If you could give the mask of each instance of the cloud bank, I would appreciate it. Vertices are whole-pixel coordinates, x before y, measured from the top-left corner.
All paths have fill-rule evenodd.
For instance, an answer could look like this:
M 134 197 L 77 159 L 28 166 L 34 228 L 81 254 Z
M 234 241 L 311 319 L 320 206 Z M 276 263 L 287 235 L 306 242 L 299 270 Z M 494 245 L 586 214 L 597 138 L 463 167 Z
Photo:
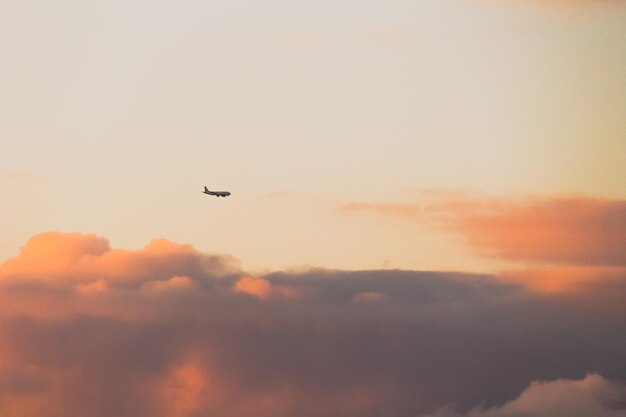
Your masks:
M 175 417 L 217 415 L 227 417 L 449 416 L 531 416 L 590 415 L 623 416 L 626 410 L 622 381 L 626 380 L 626 311 L 623 305 L 626 283 L 624 276 L 590 280 L 588 293 L 539 292 L 493 275 L 389 270 L 375 271 L 337 271 L 318 269 L 253 276 L 243 271 L 232 256 L 202 254 L 190 246 L 157 239 L 138 251 L 112 249 L 105 238 L 81 234 L 47 233 L 33 237 L 16 257 L 0 265 L 0 415 L 10 417 L 138 416 Z M 583 405 L 594 414 L 568 414 L 569 403 Z

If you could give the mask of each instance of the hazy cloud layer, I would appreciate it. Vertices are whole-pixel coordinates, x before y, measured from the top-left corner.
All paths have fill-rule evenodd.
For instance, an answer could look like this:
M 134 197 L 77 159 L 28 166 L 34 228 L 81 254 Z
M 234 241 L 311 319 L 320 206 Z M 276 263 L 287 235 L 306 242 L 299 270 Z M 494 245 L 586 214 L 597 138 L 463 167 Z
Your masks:
M 418 201 L 397 204 L 351 203 L 342 206 L 343 213 L 367 211 L 413 219 L 424 218 L 434 220 L 447 230 L 463 235 L 469 244 L 482 254 L 504 259 L 553 264 L 605 266 L 626 266 L 626 201 L 583 197 L 550 197 L 519 200 L 496 198 L 479 198 L 460 193 L 428 191 L 422 193 Z
M 626 409 L 621 382 L 626 380 L 626 312 L 623 305 L 626 283 L 623 275 L 584 281 L 589 291 L 540 293 L 499 276 L 408 271 L 334 271 L 278 272 L 259 277 L 243 273 L 235 260 L 227 256 L 201 254 L 192 247 L 159 240 L 135 252 L 109 248 L 108 240 L 93 235 L 49 233 L 35 236 L 16 257 L 0 266 L 0 415 L 10 417 L 98 417 L 273 416 L 278 417 L 407 416 L 527 416 L 538 417 L 568 415 L 568 403 L 588 406 L 587 410 L 610 410 L 602 416 L 622 416 Z

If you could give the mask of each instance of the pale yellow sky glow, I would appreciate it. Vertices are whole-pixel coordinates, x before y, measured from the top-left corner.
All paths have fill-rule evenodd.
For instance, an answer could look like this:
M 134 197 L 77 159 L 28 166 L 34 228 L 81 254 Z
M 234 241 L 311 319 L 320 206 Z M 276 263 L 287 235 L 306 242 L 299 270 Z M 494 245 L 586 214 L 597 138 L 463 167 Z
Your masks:
M 610 199 L 626 199 L 626 8 L 615 2 L 582 2 L 575 11 L 535 2 L 325 0 L 321 1 L 151 1 L 143 0 L 92 2 L 63 0 L 6 2 L 0 4 L 0 141 L 0 211 L 3 238 L 0 244 L 0 261 L 15 255 L 31 235 L 48 230 L 89 232 L 110 238 L 113 247 L 138 248 L 157 236 L 193 245 L 201 251 L 234 254 L 246 269 L 275 269 L 308 265 L 348 269 L 396 268 L 481 271 L 501 268 L 509 263 L 477 256 L 464 240 L 433 225 L 427 218 L 413 219 L 364 213 L 348 216 L 340 210 L 346 203 L 401 204 L 416 202 L 420 189 L 461 190 L 503 198 L 581 194 Z M 213 199 L 200 194 L 203 186 L 232 191 L 230 199 Z

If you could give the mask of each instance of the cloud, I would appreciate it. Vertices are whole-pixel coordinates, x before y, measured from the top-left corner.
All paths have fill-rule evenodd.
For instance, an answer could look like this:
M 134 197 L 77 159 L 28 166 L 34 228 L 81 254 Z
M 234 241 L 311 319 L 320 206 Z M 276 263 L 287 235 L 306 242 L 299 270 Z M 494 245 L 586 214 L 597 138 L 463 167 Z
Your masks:
M 608 380 L 597 374 L 588 374 L 585 378 L 578 380 L 559 379 L 552 381 L 534 381 L 521 393 L 519 397 L 499 407 L 488 408 L 478 407 L 467 413 L 457 413 L 450 407 L 446 407 L 433 414 L 423 417 L 593 417 L 597 416 L 610 417 L 626 417 L 626 384 Z
M 622 298 L 626 291 L 625 280 L 600 278 L 581 281 L 585 292 L 534 292 L 511 278 L 478 274 L 388 270 L 372 271 L 341 271 L 318 269 L 250 276 L 231 256 L 204 254 L 189 246 L 158 239 L 138 250 L 112 249 L 105 238 L 81 234 L 48 233 L 34 236 L 16 257 L 0 265 L 0 414 L 4 417 L 140 416 L 163 417 L 192 417 L 208 415 L 259 417 L 371 417 L 383 415 L 416 416 L 446 410 L 461 415 L 513 410 L 513 404 L 529 406 L 533 398 L 543 400 L 556 380 L 566 385 L 558 401 L 582 401 L 584 396 L 567 384 L 589 373 L 599 388 L 592 392 L 605 393 L 626 379 L 626 339 L 623 335 L 626 319 Z M 598 407 L 608 404 L 622 413 L 625 403 L 609 395 L 598 400 Z
M 175 244 L 164 239 L 153 240 L 144 249 L 129 251 L 111 248 L 107 239 L 88 234 L 48 232 L 34 236 L 20 251 L 19 255 L 0 266 L 0 278 L 25 278 L 42 277 L 52 284 L 56 281 L 91 282 L 97 280 L 106 280 L 110 285 L 125 287 L 139 287 L 147 281 L 171 278 L 175 272 L 184 276 L 199 277 L 209 273 L 213 275 L 226 275 L 238 269 L 237 261 L 233 258 L 225 256 L 209 256 L 198 252 L 189 245 Z
M 342 206 L 342 211 L 348 214 L 361 211 L 366 211 L 412 219 L 431 219 L 446 230 L 463 236 L 470 245 L 483 255 L 503 259 L 548 264 L 599 266 L 626 266 L 626 212 L 626 201 L 576 196 L 570 197 L 553 197 L 518 199 L 505 199 L 477 197 L 461 194 L 437 193 L 430 190 L 417 202 L 394 204 L 351 203 Z
M 472 213 L 468 217 L 459 219 L 459 226 L 471 245 L 489 255 L 509 259 L 568 264 L 589 265 L 622 266 L 626 265 L 626 251 L 622 250 L 626 245 L 626 201 L 607 200 L 580 198 L 559 198 L 535 200 L 502 208 L 488 209 L 481 213 Z
M 351 299 L 356 302 L 375 303 L 383 302 L 388 297 L 384 293 L 376 292 L 369 292 L 361 292 L 356 295 Z
M 194 282 L 190 278 L 183 276 L 175 276 L 166 280 L 152 281 L 146 283 L 141 286 L 141 290 L 145 290 L 145 291 L 158 294 L 169 293 L 179 291 L 184 291 L 193 290 L 195 286 Z M 95 284 L 98 285 L 97 290 L 99 289 L 99 285 L 102 281 Z
M 237 280 L 234 286 L 234 291 L 247 294 L 260 298 L 277 297 L 298 298 L 303 296 L 302 292 L 293 287 L 282 285 L 274 285 L 269 281 L 265 279 L 247 276 Z
M 591 298 L 596 288 L 607 288 L 612 285 L 619 285 L 626 280 L 626 268 L 620 267 L 541 267 L 519 270 L 503 271 L 498 274 L 500 280 L 515 283 L 525 286 L 534 290 L 547 293 L 554 292 L 582 292 L 587 294 L 587 298 Z M 604 297 L 611 296 L 611 293 L 603 290 L 602 295 Z

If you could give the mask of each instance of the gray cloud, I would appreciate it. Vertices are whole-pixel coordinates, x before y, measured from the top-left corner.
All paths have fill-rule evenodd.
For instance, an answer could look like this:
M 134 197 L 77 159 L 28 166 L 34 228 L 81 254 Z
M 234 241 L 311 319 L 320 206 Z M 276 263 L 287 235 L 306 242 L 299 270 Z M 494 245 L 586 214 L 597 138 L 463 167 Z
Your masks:
M 626 313 L 622 298 L 606 294 L 626 294 L 626 279 L 592 282 L 593 292 L 543 293 L 503 281 L 498 276 L 456 273 L 384 270 L 380 271 L 336 271 L 319 269 L 302 272 L 278 272 L 259 277 L 246 275 L 230 257 L 202 254 L 189 246 L 162 241 L 137 251 L 112 250 L 104 239 L 87 235 L 57 234 L 26 245 L 19 256 L 0 267 L 0 415 L 11 417 L 135 416 L 174 417 L 217 415 L 228 417 L 416 416 L 431 413 L 490 413 L 523 398 L 531 381 L 578 380 L 592 371 L 607 385 L 626 378 L 626 335 Z M 624 411 L 624 403 L 611 400 L 615 410 Z
M 424 417 L 593 417 L 597 416 L 610 417 L 626 417 L 626 384 L 610 381 L 597 374 L 590 374 L 580 380 L 566 380 L 560 379 L 552 381 L 535 381 L 521 393 L 519 397 L 499 407 L 486 408 L 482 407 L 476 407 L 466 414 L 457 412 L 450 406 L 443 407 L 433 414 Z

